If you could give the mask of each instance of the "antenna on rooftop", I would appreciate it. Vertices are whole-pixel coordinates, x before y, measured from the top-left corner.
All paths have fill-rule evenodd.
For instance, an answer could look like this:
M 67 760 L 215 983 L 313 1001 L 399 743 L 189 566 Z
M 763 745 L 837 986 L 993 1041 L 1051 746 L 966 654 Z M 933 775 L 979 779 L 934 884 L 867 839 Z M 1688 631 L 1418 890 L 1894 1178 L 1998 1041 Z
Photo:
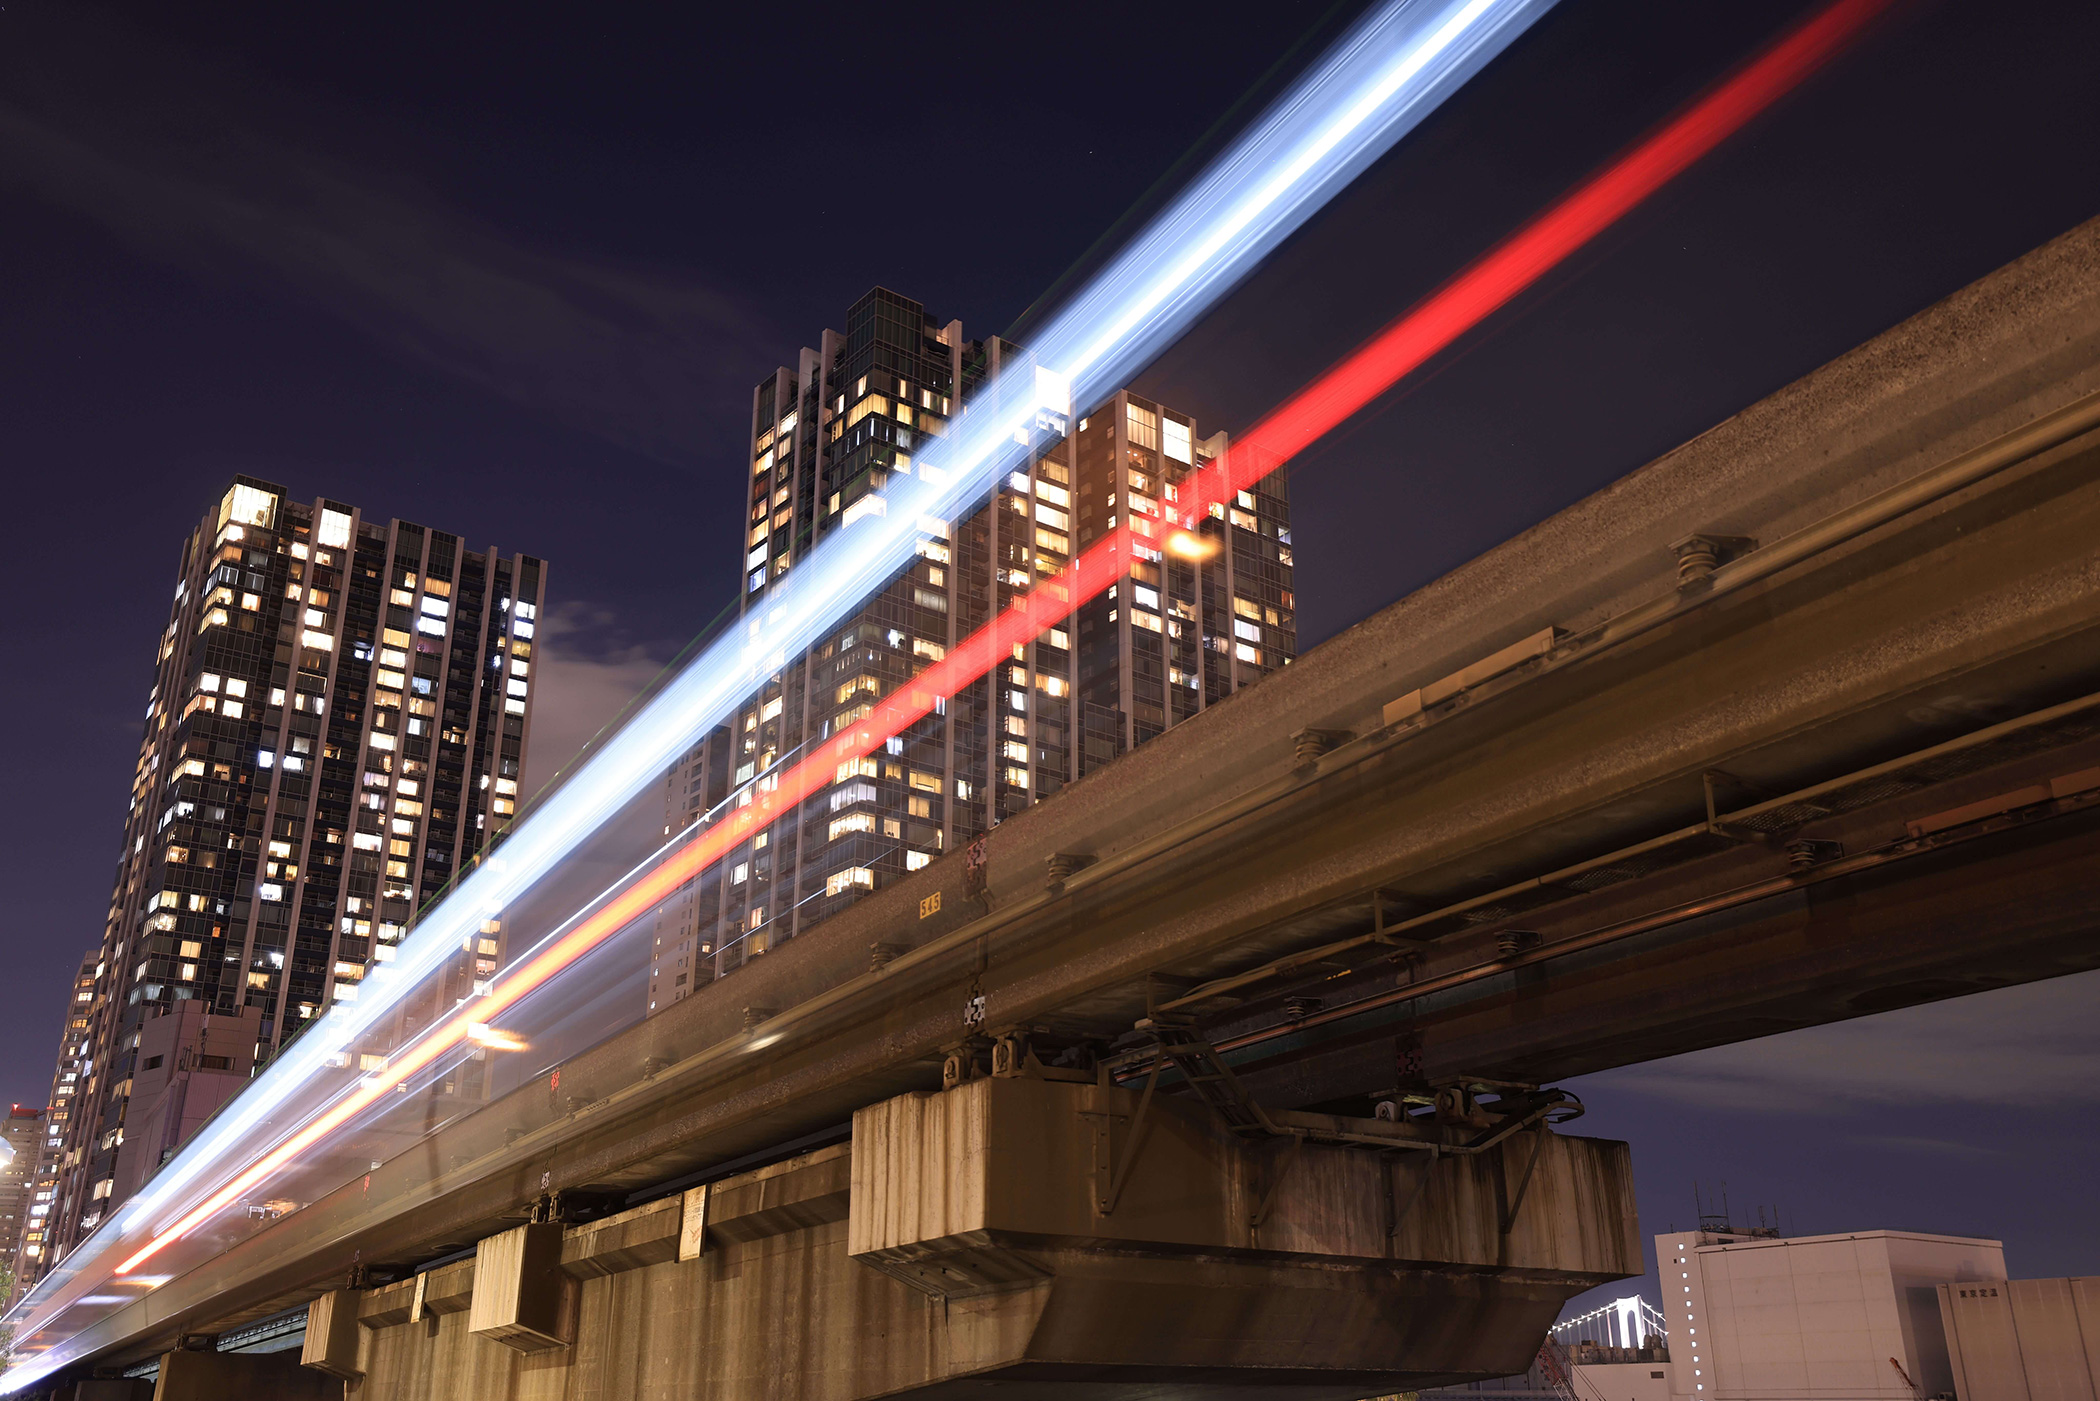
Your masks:
M 1728 1232 L 1734 1230 L 1728 1219 L 1725 1201 L 1725 1181 L 1723 1211 L 1716 1213 L 1710 1209 L 1711 1204 L 1705 1199 L 1696 1179 L 1694 1188 L 1697 1229 L 1702 1232 Z

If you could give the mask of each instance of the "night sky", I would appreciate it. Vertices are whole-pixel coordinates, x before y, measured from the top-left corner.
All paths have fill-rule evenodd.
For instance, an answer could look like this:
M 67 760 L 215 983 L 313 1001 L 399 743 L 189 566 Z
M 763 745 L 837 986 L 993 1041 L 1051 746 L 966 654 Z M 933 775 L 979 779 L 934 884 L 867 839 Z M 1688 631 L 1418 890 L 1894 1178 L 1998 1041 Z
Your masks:
M 139 731 L 182 535 L 237 471 L 549 559 L 555 624 L 534 731 L 533 771 L 544 778 L 734 596 L 749 390 L 880 282 L 979 336 L 1005 330 L 1313 51 L 1352 11 L 1206 4 L 663 6 L 123 6 L 7 0 L 0 7 L 0 464 L 17 558 L 6 639 L 0 1094 L 43 1102 L 70 972 L 100 936 Z M 2100 210 L 2100 5 L 1920 0 L 1561 271 L 1292 467 L 1301 637 L 1309 646 Z M 1574 1086 L 1593 1107 L 1583 1128 L 1632 1140 L 1646 1233 L 1692 1224 L 1694 1180 L 1744 1209 L 1775 1202 L 1789 1233 L 1895 1227 L 2003 1237 L 2015 1276 L 2100 1273 L 2100 1210 L 2091 1194 L 2100 976 L 2088 974 L 1596 1076 Z M 1313 222 L 1139 383 L 1214 428 L 1238 429 L 1803 13 L 1800 3 L 1568 0 Z

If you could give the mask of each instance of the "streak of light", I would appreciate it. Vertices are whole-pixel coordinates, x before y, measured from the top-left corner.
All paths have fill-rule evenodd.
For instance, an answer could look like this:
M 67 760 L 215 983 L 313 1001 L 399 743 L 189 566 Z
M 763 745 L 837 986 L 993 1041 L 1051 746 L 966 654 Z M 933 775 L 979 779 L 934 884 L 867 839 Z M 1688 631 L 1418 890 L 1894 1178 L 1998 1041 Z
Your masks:
M 1001 375 L 927 448 L 914 476 L 901 476 L 876 506 L 779 579 L 748 613 L 742 628 L 698 656 L 566 783 L 516 826 L 493 856 L 423 915 L 384 976 L 366 980 L 367 997 L 333 1007 L 103 1229 L 114 1244 L 173 1206 L 178 1214 L 117 1268 L 127 1272 L 373 1104 L 383 1089 L 361 1083 L 191 1206 L 175 1206 L 179 1197 L 245 1154 L 289 1100 L 399 1006 L 403 996 L 442 968 L 462 937 L 517 898 L 652 782 L 762 679 L 815 641 L 833 620 L 909 560 L 930 523 L 945 521 L 981 494 L 1026 444 L 1042 410 L 1037 387 L 1052 382 L 1064 398 L 1105 395 L 1180 334 L 1263 256 L 1550 8 L 1553 0 L 1391 0 L 1371 10 L 1030 340 L 1042 376 Z M 487 1021 L 596 941 L 576 939 L 629 905 L 622 898 L 593 916 L 474 1005 L 472 1020 Z M 469 1018 L 464 1012 L 444 1022 L 376 1078 L 396 1085 L 460 1041 Z M 654 876 L 635 888 L 658 889 Z
M 492 1027 L 484 1022 L 471 1022 L 467 1027 L 466 1040 L 476 1046 L 492 1050 L 509 1051 L 519 1051 L 529 1049 L 529 1043 L 511 1032 Z
M 1260 421 L 1219 458 L 1193 475 L 1172 527 L 1184 532 L 1363 407 L 1529 286 L 1798 84 L 1842 49 L 1893 0 L 1838 0 L 1776 43 Z M 700 834 L 501 979 L 488 997 L 438 1027 L 384 1071 L 273 1150 L 126 1260 L 118 1272 L 126 1272 L 204 1221 L 469 1035 L 472 1025 L 490 1020 L 673 893 L 679 886 L 834 780 L 838 766 L 870 754 L 1011 653 L 1123 576 L 1131 555 L 1168 530 L 1142 520 L 1111 533 L 877 706 L 861 723 L 835 736 L 793 767 L 762 779 L 752 801 Z
M 1166 551 L 1181 558 L 1192 560 L 1203 560 L 1213 557 L 1220 552 L 1221 546 L 1218 541 L 1186 529 L 1178 528 L 1167 532 L 1163 543 Z

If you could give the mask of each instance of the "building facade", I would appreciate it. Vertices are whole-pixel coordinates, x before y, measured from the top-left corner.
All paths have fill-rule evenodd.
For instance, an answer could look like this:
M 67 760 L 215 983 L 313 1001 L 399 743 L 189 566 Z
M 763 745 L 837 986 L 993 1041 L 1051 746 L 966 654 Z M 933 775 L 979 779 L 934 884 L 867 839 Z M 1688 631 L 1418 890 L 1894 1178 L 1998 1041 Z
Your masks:
M 1953 1393 L 1961 1401 L 2052 1401 L 2100 1396 L 2100 1276 L 2052 1279 L 1971 1281 L 1938 1285 L 1937 1294 L 1949 1354 Z
M 21 1237 L 12 1259 L 18 1295 L 44 1276 L 57 1255 L 53 1247 L 57 1187 L 75 1100 L 83 1090 L 90 1050 L 89 1042 L 100 950 L 92 948 L 83 958 L 67 1000 L 58 1059 L 54 1071 L 43 1136 L 36 1161 L 36 1179 Z
M 652 1012 L 947 851 L 1291 660 L 1296 648 L 1287 494 L 1280 473 L 1201 522 L 1201 547 L 1170 556 L 1139 543 L 1117 584 L 889 742 L 886 752 L 842 767 L 833 784 L 693 880 L 660 910 L 651 967 Z M 784 668 L 667 776 L 665 835 L 702 823 L 930 665 L 1086 547 L 1139 514 L 1158 519 L 1191 474 L 1225 448 L 1224 434 L 1202 439 L 1188 414 L 1124 392 L 1043 434 L 983 503 L 933 531 L 912 564 L 867 598 L 825 641 Z M 883 508 L 883 493 L 993 378 L 1025 357 L 1004 339 L 973 340 L 908 299 L 878 287 L 855 304 L 844 323 L 755 388 L 750 442 L 751 492 L 736 547 L 744 555 L 743 608 L 749 612 L 830 533 Z
M 332 499 L 300 504 L 270 482 L 239 476 L 183 543 L 168 624 L 161 636 L 106 931 L 86 985 L 86 1027 L 69 1018 L 59 1074 L 77 1061 L 58 1150 L 49 1244 L 62 1254 L 140 1185 L 193 1126 L 331 1002 L 354 1000 L 367 967 L 388 960 L 414 914 L 486 850 L 515 811 L 530 722 L 534 633 L 547 578 L 540 559 L 467 549 L 459 537 L 398 519 L 383 525 Z M 502 960 L 502 932 L 493 926 L 459 957 L 461 979 L 486 978 Z
M 1992 1240 L 1882 1230 L 1809 1237 L 1778 1237 L 1775 1232 L 1706 1229 L 1655 1236 L 1671 1348 L 1670 1395 L 1680 1401 L 1811 1401 L 1840 1396 L 1868 1401 L 1904 1401 L 1954 1390 L 1936 1285 L 2005 1277 L 2002 1244 Z
M 33 1218 L 37 1180 L 47 1114 L 46 1108 L 12 1105 L 4 1120 L 0 1120 L 0 1260 L 18 1257 Z M 19 1276 L 13 1278 L 0 1307 L 10 1304 L 23 1287 Z

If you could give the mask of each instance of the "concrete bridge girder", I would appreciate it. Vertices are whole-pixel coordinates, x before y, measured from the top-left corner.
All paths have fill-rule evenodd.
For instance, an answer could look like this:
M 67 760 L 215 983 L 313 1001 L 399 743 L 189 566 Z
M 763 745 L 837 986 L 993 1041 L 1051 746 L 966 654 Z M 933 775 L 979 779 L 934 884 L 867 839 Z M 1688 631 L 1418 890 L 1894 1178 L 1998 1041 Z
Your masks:
M 371 1291 L 334 1290 L 311 1305 L 305 1363 L 340 1377 L 362 1401 L 705 1396 L 714 1401 L 857 1401 L 878 1396 L 1139 1397 L 1166 1387 L 1192 1397 L 1242 1395 L 1250 1387 L 1321 1401 L 1519 1371 L 1567 1297 L 1642 1269 L 1625 1145 L 1531 1130 L 1473 1156 L 1238 1138 L 1181 1102 L 1158 1101 L 1112 1211 L 1103 1214 L 1099 1156 L 1130 1152 L 1141 1096 L 1123 1088 L 1012 1076 L 896 1098 L 856 1114 L 851 1140 L 578 1227 L 532 1222 L 482 1242 L 477 1258 Z
M 2100 451 L 2090 428 L 1724 595 L 1714 581 L 1872 500 L 2078 406 L 2100 391 L 2100 220 L 2049 244 L 1307 654 L 1296 664 L 997 828 L 974 882 L 957 859 L 937 861 L 661 1013 L 562 1061 L 562 1096 L 543 1081 L 519 1088 L 255 1232 L 227 1231 L 222 1255 L 77 1335 L 98 1366 L 150 1357 L 180 1336 L 280 1313 L 362 1268 L 404 1270 L 487 1239 L 546 1189 L 639 1193 L 831 1130 L 865 1107 L 941 1083 L 941 1057 L 981 1012 L 985 1031 L 1031 1026 L 1100 1048 L 1182 990 L 1630 847 L 1712 814 L 1710 774 L 1772 792 L 1817 783 L 2100 688 Z M 1788 872 L 1790 855 L 1719 824 L 1699 860 L 1505 915 L 1478 908 L 1387 943 L 1319 991 L 1393 993 L 1463 974 L 1468 990 L 1384 1019 L 1332 1007 L 1299 1024 L 1281 1007 L 1288 979 L 1200 1008 L 1211 1040 L 1282 1031 L 1237 1064 L 1265 1104 L 1304 1108 L 1447 1072 L 1536 1082 L 1961 990 L 2094 967 L 2095 786 L 2071 781 L 2100 762 L 2091 731 L 1956 779 L 1941 777 L 1789 833 L 1857 856 L 2014 790 L 2040 789 L 2039 818 L 1637 939 L 1574 954 L 1596 927 Z M 424 1271 L 430 1320 L 463 1330 L 472 1293 L 453 1266 Z M 1702 532 L 1718 540 L 1713 575 L 1683 580 L 1670 545 Z M 1543 942 L 1527 967 L 1497 967 L 1499 937 L 1520 927 Z M 1668 619 L 1625 646 L 1578 645 L 1659 608 Z M 758 1227 L 723 1198 L 703 1242 Z M 779 1211 L 844 1211 L 829 1189 Z M 589 1335 L 534 1367 L 573 1368 Z M 784 1178 L 752 1179 L 740 1190 L 791 1194 Z M 842 1216 L 793 1227 L 845 1232 Z M 757 1033 L 744 1012 L 780 1009 Z M 630 1282 L 664 1260 L 606 1275 Z

